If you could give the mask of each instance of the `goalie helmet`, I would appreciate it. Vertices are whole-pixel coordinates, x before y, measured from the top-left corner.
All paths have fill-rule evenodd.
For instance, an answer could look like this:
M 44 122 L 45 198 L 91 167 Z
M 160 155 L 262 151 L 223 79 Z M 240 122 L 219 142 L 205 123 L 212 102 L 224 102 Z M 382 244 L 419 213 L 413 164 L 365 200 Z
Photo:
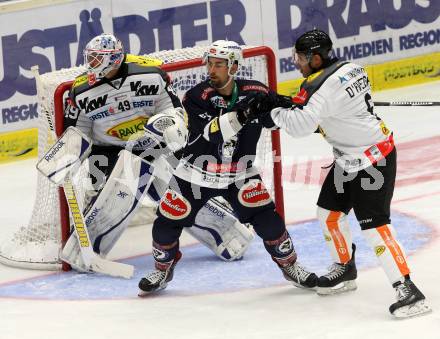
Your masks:
M 294 55 L 295 57 L 296 53 L 301 53 L 305 54 L 308 60 L 310 60 L 313 54 L 319 54 L 324 61 L 330 58 L 330 54 L 333 44 L 328 34 L 321 30 L 315 28 L 312 30 L 305 33 L 298 38 L 295 43 L 293 56 Z
M 106 76 L 110 71 L 119 68 L 123 60 L 124 56 L 123 47 L 121 41 L 111 34 L 104 33 L 93 38 L 86 46 L 84 50 L 84 62 L 88 72 L 89 84 L 92 84 Z
M 226 59 L 228 68 L 229 70 L 235 63 L 239 66 L 242 59 L 242 49 L 237 43 L 233 41 L 221 40 L 217 40 L 211 44 L 205 52 L 203 56 L 203 62 L 207 63 L 209 57 L 213 57 L 217 58 Z

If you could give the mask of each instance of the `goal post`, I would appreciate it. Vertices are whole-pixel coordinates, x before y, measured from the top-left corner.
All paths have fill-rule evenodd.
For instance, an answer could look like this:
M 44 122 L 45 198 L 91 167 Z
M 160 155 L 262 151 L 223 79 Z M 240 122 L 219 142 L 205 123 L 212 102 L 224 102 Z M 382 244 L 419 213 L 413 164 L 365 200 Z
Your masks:
M 62 189 L 55 186 L 47 179 L 38 174 L 37 193 L 31 219 L 27 226 L 18 227 L 9 238 L 0 234 L 0 262 L 12 266 L 40 269 L 60 269 L 62 265 L 59 256 L 63 245 L 67 239 L 70 231 L 68 207 Z M 80 66 L 47 73 L 37 77 L 37 94 L 40 112 L 39 117 L 39 159 L 51 145 L 51 141 L 47 134 L 48 126 L 41 112 L 46 110 L 54 115 L 56 133 L 59 137 L 63 133 L 64 103 L 67 92 L 70 88 L 75 77 L 84 72 L 85 68 Z M 173 86 L 178 96 L 182 99 L 184 93 L 198 83 L 206 79 L 206 68 L 203 64 L 201 56 L 206 47 L 197 46 L 178 50 L 162 51 L 147 55 L 164 61 L 162 67 L 171 77 Z M 274 131 L 263 130 L 257 149 L 256 163 L 260 168 L 264 180 L 275 201 L 277 211 L 284 219 L 284 204 L 283 197 L 280 135 L 278 130 Z M 277 88 L 275 55 L 271 49 L 265 46 L 255 47 L 243 46 L 243 62 L 236 77 L 254 79 L 264 83 L 273 90 Z M 69 269 L 64 264 L 62 269 Z

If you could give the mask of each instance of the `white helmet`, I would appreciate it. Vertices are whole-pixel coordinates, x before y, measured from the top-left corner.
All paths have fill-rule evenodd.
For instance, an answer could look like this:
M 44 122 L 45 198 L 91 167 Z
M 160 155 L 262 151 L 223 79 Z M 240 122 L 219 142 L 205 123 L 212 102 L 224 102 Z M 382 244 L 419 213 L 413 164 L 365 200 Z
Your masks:
M 111 34 L 104 33 L 93 38 L 86 46 L 84 50 L 84 61 L 88 71 L 89 83 L 92 84 L 98 80 L 106 76 L 111 70 L 119 68 L 124 57 L 123 48 L 121 41 Z
M 228 63 L 228 68 L 229 70 L 236 61 L 239 67 L 242 57 L 242 49 L 237 43 L 233 41 L 221 40 L 217 40 L 210 45 L 206 51 L 203 56 L 203 62 L 207 63 L 209 57 L 213 57 L 217 58 L 226 59 Z

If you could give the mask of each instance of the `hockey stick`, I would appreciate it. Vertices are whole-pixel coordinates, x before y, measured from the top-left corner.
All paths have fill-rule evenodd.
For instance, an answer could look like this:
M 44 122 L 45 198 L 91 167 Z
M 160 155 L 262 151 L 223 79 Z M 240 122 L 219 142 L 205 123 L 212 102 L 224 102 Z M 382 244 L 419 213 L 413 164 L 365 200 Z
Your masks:
M 377 106 L 440 106 L 440 102 L 434 101 L 401 101 L 381 102 L 376 102 L 375 100 L 374 105 Z
M 134 272 L 134 266 L 111 261 L 102 258 L 96 254 L 93 250 L 82 212 L 79 207 L 75 191 L 71 179 L 71 173 L 68 173 L 64 182 L 63 187 L 70 213 L 72 217 L 72 221 L 80 247 L 82 257 L 84 262 L 92 271 L 112 276 L 127 278 L 128 279 L 132 277 Z M 47 108 L 40 106 L 48 123 L 49 128 L 48 135 L 48 143 L 53 144 L 57 139 L 54 126 L 50 112 Z M 35 76 L 38 88 L 40 81 L 40 76 L 38 70 L 38 66 L 33 66 L 32 70 Z

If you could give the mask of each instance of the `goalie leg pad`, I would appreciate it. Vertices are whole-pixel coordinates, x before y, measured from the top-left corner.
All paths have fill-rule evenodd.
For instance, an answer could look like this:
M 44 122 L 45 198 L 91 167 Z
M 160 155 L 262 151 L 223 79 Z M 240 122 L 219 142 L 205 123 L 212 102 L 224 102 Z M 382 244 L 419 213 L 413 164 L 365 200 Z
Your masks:
M 198 213 L 194 225 L 189 228 L 185 228 L 186 231 L 198 240 L 204 245 L 211 249 L 220 259 L 227 261 L 232 261 L 241 259 L 254 237 L 254 233 L 247 227 L 239 222 L 237 218 L 232 214 L 230 209 L 217 198 L 213 198 L 207 202 L 204 206 Z
M 127 151 L 123 150 L 120 154 L 117 162 L 112 172 L 103 189 L 99 194 L 97 198 L 84 217 L 95 252 L 104 256 L 108 254 L 127 226 L 147 192 L 151 184 L 153 168 L 149 163 Z M 80 271 L 87 270 L 82 265 L 80 257 L 79 246 L 75 246 L 72 242 L 77 242 L 73 233 L 68 240 L 62 252 L 62 259 L 72 265 L 71 266 Z
M 79 244 L 76 237 L 73 232 L 68 239 L 64 247 L 60 256 L 61 260 L 68 263 L 73 269 L 79 272 L 84 273 L 90 273 L 90 270 L 85 264 L 82 257 Z

